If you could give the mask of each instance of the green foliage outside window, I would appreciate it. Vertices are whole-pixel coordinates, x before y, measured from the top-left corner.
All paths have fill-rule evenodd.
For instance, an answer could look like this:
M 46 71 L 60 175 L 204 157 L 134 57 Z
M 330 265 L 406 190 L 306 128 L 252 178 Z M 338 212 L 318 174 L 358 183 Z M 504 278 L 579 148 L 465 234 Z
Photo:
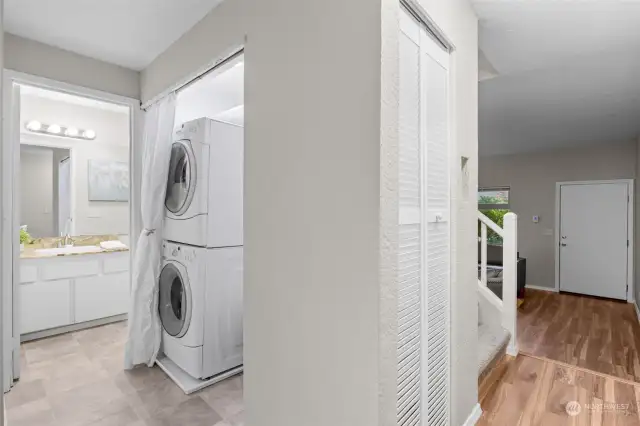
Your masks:
M 482 209 L 482 204 L 488 205 L 505 204 L 505 198 L 501 196 L 495 197 L 497 196 L 479 195 L 479 208 L 482 213 L 495 223 L 502 228 L 504 227 L 504 216 L 511 210 L 505 209 Z M 489 245 L 503 245 L 503 238 L 489 228 L 487 230 L 487 241 Z M 480 221 L 478 224 L 478 236 L 480 236 L 481 228 Z M 508 202 L 507 198 L 506 202 Z

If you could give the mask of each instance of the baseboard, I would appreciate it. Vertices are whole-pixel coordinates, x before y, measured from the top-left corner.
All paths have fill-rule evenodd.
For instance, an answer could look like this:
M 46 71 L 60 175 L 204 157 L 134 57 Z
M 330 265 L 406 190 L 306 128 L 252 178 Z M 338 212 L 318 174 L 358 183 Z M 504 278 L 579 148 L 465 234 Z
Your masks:
M 21 343 L 45 338 L 67 333 L 100 326 L 123 321 L 127 320 L 127 314 L 114 315 L 115 316 L 68 325 L 45 330 L 22 334 L 21 334 L 20 339 Z
M 636 301 L 632 302 L 632 303 L 635 309 L 637 316 L 639 324 L 640 322 L 640 310 L 637 305 Z
M 482 415 L 482 410 L 480 404 L 478 404 L 480 403 L 476 404 L 471 413 L 462 426 L 475 426 L 478 421 Z
M 526 289 L 530 289 L 543 291 L 554 292 L 558 293 L 558 290 L 554 288 L 538 286 L 527 284 L 525 286 Z

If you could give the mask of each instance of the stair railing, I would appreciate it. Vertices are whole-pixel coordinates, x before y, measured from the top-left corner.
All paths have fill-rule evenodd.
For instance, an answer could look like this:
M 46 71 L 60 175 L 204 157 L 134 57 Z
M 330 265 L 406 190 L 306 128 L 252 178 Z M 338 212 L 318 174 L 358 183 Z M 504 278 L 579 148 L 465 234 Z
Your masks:
M 478 211 L 478 219 L 480 226 L 480 277 L 478 281 L 479 292 L 500 312 L 502 327 L 508 331 L 511 336 L 507 352 L 511 355 L 517 355 L 517 258 L 517 215 L 510 212 L 504 216 L 503 229 L 486 216 Z M 503 252 L 502 279 L 502 298 L 497 297 L 487 286 L 488 278 L 487 263 L 488 232 L 489 228 L 503 239 L 502 248 Z

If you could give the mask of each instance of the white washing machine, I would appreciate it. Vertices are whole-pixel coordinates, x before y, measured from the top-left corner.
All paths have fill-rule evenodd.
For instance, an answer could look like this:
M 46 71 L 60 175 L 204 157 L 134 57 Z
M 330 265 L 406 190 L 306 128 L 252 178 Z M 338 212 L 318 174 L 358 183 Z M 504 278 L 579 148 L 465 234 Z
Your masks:
M 239 366 L 243 364 L 243 247 L 217 248 L 209 249 L 168 242 L 163 242 L 163 257 L 162 268 L 159 280 L 159 313 L 163 329 L 162 352 L 185 372 L 197 379 L 206 379 Z
M 165 221 L 162 235 L 166 240 L 203 247 L 227 247 L 243 245 L 243 169 L 244 129 L 239 126 L 206 118 L 201 118 L 184 124 L 176 131 L 172 147 L 165 203 Z

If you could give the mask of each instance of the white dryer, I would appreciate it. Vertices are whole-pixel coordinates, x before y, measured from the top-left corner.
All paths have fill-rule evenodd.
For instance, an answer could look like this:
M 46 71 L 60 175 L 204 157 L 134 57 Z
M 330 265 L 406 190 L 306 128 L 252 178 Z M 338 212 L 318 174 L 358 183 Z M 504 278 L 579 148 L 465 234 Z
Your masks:
M 176 131 L 172 147 L 165 203 L 165 221 L 162 235 L 166 240 L 203 247 L 227 247 L 243 245 L 243 166 L 244 134 L 243 127 L 206 118 L 201 118 L 184 124 Z
M 243 247 L 238 247 L 209 249 L 168 242 L 163 242 L 163 260 L 159 283 L 159 313 L 163 329 L 162 352 L 185 372 L 197 379 L 204 379 L 214 376 L 243 364 Z

